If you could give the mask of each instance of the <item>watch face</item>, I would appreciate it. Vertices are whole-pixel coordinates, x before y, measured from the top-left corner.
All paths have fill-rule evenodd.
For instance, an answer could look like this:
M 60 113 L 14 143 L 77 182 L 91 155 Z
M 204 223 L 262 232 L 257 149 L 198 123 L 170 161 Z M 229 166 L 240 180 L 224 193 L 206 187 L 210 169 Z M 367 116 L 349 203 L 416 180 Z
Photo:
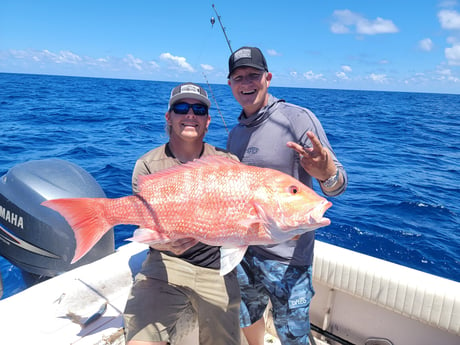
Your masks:
M 339 173 L 339 171 L 338 168 L 336 174 L 330 177 L 330 178 L 323 182 L 323 184 L 326 188 L 330 188 L 334 186 L 338 181 Z

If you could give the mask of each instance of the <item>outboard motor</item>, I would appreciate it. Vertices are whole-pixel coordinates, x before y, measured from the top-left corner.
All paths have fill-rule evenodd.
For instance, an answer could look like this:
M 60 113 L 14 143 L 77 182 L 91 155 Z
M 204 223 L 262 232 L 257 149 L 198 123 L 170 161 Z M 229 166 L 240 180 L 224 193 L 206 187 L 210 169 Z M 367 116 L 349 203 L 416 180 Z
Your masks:
M 51 277 L 74 268 L 94 261 L 114 252 L 114 233 L 112 229 L 102 237 L 100 241 L 80 260 L 74 264 L 70 264 L 73 257 L 76 245 L 73 231 L 63 217 L 58 213 L 40 204 L 44 201 L 57 198 L 106 197 L 105 193 L 93 177 L 82 168 L 72 163 L 58 159 L 46 159 L 22 163 L 12 168 L 0 179 L 0 254 L 22 270 L 42 277 Z

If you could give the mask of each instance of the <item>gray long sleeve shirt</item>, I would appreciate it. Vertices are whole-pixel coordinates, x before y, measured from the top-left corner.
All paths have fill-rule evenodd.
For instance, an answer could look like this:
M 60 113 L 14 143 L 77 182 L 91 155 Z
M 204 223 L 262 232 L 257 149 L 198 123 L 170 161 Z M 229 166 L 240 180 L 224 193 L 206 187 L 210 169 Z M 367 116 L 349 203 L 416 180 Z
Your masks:
M 243 111 L 239 118 L 239 124 L 231 130 L 227 143 L 227 149 L 238 157 L 245 164 L 278 170 L 288 174 L 298 179 L 312 189 L 312 178 L 300 165 L 299 156 L 294 150 L 286 146 L 287 141 L 293 141 L 305 147 L 312 147 L 311 143 L 306 135 L 307 131 L 312 131 L 318 138 L 324 147 L 328 148 L 337 167 L 343 176 L 345 182 L 342 188 L 327 196 L 335 196 L 343 193 L 347 185 L 347 174 L 333 151 L 322 126 L 318 119 L 310 110 L 288 103 L 269 95 L 268 105 L 262 108 L 259 113 L 247 118 Z M 259 246 L 252 247 L 262 258 L 277 260 L 297 266 L 311 265 L 313 260 L 314 230 L 304 234 L 297 240 L 286 241 L 280 244 Z

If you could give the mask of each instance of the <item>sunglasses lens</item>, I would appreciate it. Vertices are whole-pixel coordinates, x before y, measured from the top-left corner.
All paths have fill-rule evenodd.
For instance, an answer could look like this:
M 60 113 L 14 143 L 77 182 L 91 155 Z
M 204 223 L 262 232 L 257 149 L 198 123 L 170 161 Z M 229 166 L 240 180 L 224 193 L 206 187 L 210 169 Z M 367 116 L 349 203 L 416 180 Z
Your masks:
M 187 114 L 189 110 L 190 107 L 188 103 L 178 103 L 173 105 L 173 111 L 178 114 Z
M 207 106 L 200 104 L 193 104 L 192 107 L 193 111 L 195 115 L 203 116 L 207 114 L 208 112 Z
M 208 108 L 206 105 L 200 104 L 189 104 L 184 102 L 182 103 L 178 103 L 173 105 L 172 110 L 177 114 L 187 114 L 190 108 L 191 107 L 195 115 L 199 116 L 203 116 L 207 114 L 208 112 Z

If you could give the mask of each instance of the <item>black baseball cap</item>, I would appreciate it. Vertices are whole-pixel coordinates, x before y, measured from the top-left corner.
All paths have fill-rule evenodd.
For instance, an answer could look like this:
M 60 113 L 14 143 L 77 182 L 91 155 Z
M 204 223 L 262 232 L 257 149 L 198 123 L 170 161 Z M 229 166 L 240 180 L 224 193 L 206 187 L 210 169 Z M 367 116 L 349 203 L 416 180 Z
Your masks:
M 232 53 L 229 59 L 229 70 L 228 79 L 234 71 L 234 70 L 240 67 L 251 67 L 268 72 L 267 64 L 264 56 L 259 48 L 253 47 L 242 47 Z

